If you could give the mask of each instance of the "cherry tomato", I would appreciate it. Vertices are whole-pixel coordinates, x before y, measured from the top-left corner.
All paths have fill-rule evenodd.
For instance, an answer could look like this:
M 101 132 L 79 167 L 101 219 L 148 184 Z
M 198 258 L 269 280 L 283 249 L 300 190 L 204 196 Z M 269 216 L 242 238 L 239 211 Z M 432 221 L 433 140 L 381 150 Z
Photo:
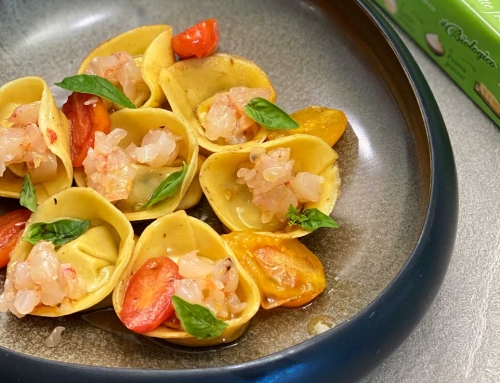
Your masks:
M 261 306 L 265 309 L 270 309 L 278 306 L 289 307 L 300 307 L 308 303 L 323 291 L 326 286 L 326 280 L 322 264 L 318 257 L 299 241 L 294 238 L 289 239 L 272 237 L 267 235 L 250 232 L 233 232 L 222 236 L 225 241 L 231 248 L 245 270 L 252 276 L 258 287 L 261 294 Z
M 217 21 L 214 19 L 207 19 L 185 30 L 172 38 L 172 46 L 174 51 L 181 59 L 185 59 L 197 56 L 198 58 L 210 56 L 215 52 L 219 39 L 219 33 Z
M 74 92 L 69 97 L 67 101 L 62 107 L 62 111 L 66 116 L 70 122 L 71 134 L 71 148 L 72 162 L 74 167 L 81 167 L 84 159 L 85 159 L 89 148 L 93 147 L 95 132 L 100 131 L 108 134 L 110 131 L 110 121 L 106 106 L 101 98 L 93 95 Z M 85 105 L 85 102 L 92 98 L 97 101 Z
M 8 264 L 11 252 L 14 248 L 22 234 L 24 230 L 26 222 L 32 213 L 27 209 L 19 209 L 8 213 L 0 217 L 0 269 Z
M 348 123 L 346 115 L 340 110 L 330 109 L 325 107 L 311 106 L 293 113 L 290 116 L 301 126 L 297 129 L 289 130 L 282 130 L 268 131 L 267 139 L 272 140 L 288 136 L 294 134 L 309 134 L 320 138 L 332 146 L 338 141 L 344 132 Z
M 174 313 L 174 309 L 171 299 L 174 292 L 174 281 L 183 278 L 179 275 L 177 264 L 168 257 L 157 257 L 152 258 L 145 262 L 129 280 L 126 290 L 122 308 L 120 312 L 120 318 L 127 328 L 138 333 L 146 333 L 153 330 L 161 324 Z

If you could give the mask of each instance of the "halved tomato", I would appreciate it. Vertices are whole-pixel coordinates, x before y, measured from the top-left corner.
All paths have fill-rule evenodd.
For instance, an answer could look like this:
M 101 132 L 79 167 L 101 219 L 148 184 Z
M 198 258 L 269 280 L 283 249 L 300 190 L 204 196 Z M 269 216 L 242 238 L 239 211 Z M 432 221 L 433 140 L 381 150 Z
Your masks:
M 119 314 L 122 321 L 129 329 L 138 333 L 146 333 L 153 330 L 161 324 L 174 313 L 174 308 L 171 301 L 174 290 L 174 281 L 182 278 L 178 272 L 178 265 L 168 257 L 156 257 L 146 261 L 129 280 L 125 293 L 122 309 Z
M 181 59 L 185 59 L 193 57 L 198 57 L 198 58 L 210 56 L 216 51 L 219 38 L 219 31 L 217 21 L 214 19 L 207 19 L 185 30 L 172 38 L 172 47 L 174 51 Z
M 90 94 L 74 92 L 68 98 L 67 102 L 63 105 L 62 110 L 70 122 L 71 134 L 71 152 L 72 162 L 74 167 L 81 167 L 89 148 L 94 147 L 95 131 L 100 131 L 109 134 L 110 130 L 110 121 L 108 112 L 106 106 L 101 98 Z
M 31 211 L 23 208 L 8 213 L 0 217 L 0 269 L 8 264 L 11 252 L 16 245 L 24 230 L 26 222 L 31 215 Z

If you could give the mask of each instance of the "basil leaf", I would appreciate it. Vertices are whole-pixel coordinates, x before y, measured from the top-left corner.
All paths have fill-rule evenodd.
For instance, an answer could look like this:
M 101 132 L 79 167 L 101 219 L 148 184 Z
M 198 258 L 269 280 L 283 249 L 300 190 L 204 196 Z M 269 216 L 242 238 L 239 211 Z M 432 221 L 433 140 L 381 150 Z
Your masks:
M 143 204 L 138 204 L 134 206 L 134 210 L 146 209 L 163 200 L 172 196 L 179 190 L 186 175 L 188 170 L 187 164 L 183 161 L 183 170 L 175 172 L 169 175 L 156 189 L 151 196 L 147 203 Z
M 267 129 L 272 130 L 297 129 L 300 125 L 285 112 L 276 105 L 261 97 L 257 97 L 250 100 L 244 108 L 245 114 L 252 119 Z
M 91 222 L 86 220 L 70 219 L 61 219 L 48 223 L 42 222 L 34 223 L 28 228 L 26 236 L 21 238 L 23 241 L 27 241 L 34 245 L 38 243 L 41 240 L 52 242 L 55 247 L 60 246 L 77 238 L 87 231 Z
M 209 309 L 198 304 L 192 304 L 175 295 L 172 298 L 172 301 L 176 315 L 180 321 L 185 331 L 191 335 L 195 336 L 199 339 L 216 337 L 221 335 L 228 325 L 224 322 L 216 318 L 213 313 Z
M 296 225 L 300 226 L 305 229 L 312 230 L 322 227 L 339 228 L 339 226 L 337 222 L 333 220 L 333 219 L 316 208 L 306 209 L 301 212 L 295 208 L 291 205 L 290 205 L 288 213 L 285 215 L 288 220 L 288 224 L 291 226 Z
M 20 205 L 26 207 L 34 213 L 37 207 L 37 201 L 36 190 L 31 180 L 29 173 L 26 173 L 23 180 L 22 190 L 20 196 Z
M 94 75 L 82 74 L 64 78 L 62 82 L 54 84 L 69 91 L 91 94 L 105 98 L 115 103 L 128 108 L 135 109 L 136 107 L 133 103 L 127 96 L 108 80 L 102 77 Z

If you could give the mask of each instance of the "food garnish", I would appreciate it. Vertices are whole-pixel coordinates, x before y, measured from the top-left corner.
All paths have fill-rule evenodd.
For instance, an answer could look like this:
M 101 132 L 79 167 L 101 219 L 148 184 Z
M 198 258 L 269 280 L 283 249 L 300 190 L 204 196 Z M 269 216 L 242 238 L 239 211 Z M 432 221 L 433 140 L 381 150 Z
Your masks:
M 289 115 L 301 126 L 295 130 L 277 130 L 269 131 L 267 135 L 267 140 L 272 140 L 288 136 L 292 134 L 309 134 L 320 138 L 327 142 L 329 146 L 333 146 L 340 138 L 344 132 L 347 126 L 347 118 L 343 111 L 324 107 L 314 106 L 310 106 L 295 112 Z
M 38 222 L 30 225 L 25 236 L 21 239 L 34 245 L 41 241 L 50 241 L 53 245 L 57 247 L 74 240 L 82 235 L 89 229 L 91 222 L 87 220 L 71 219 L 61 219 L 48 223 L 42 222 Z
M 285 215 L 288 220 L 288 225 L 292 226 L 297 225 L 303 228 L 311 231 L 321 227 L 335 228 L 339 228 L 339 224 L 330 217 L 319 210 L 315 208 L 305 209 L 300 211 L 292 206 L 294 205 L 290 205 L 289 208 L 288 213 Z
M 180 321 L 184 330 L 188 333 L 200 339 L 220 336 L 228 326 L 225 322 L 215 317 L 211 310 L 198 304 L 192 304 L 175 295 L 172 298 L 172 302 L 175 308 L 176 316 Z
M 29 173 L 26 173 L 23 179 L 23 183 L 22 190 L 20 196 L 20 205 L 25 207 L 34 212 L 37 206 L 37 201 L 36 190 L 31 180 Z
M 265 99 L 257 96 L 249 101 L 244 108 L 245 113 L 252 119 L 269 130 L 294 129 L 299 128 L 299 124 L 294 120 L 284 111 L 276 105 Z
M 57 86 L 70 91 L 90 94 L 104 98 L 112 102 L 127 108 L 136 109 L 135 105 L 127 96 L 108 80 L 96 75 L 82 74 L 64 78 L 61 82 L 54 84 Z
M 159 202 L 174 195 L 180 188 L 188 170 L 187 164 L 183 161 L 183 170 L 175 172 L 169 175 L 156 189 L 153 193 L 148 201 L 144 204 L 137 204 L 135 208 L 137 210 L 143 209 L 147 209 Z

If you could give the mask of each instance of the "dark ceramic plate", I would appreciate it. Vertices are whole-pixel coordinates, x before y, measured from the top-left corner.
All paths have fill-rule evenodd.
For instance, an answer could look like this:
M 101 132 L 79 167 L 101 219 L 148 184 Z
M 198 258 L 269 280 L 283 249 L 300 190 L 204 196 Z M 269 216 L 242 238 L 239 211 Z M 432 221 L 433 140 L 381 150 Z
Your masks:
M 261 0 L 243 1 L 190 0 L 110 1 L 25 1 L 0 2 L 0 83 L 29 75 L 41 75 L 51 84 L 74 73 L 81 60 L 99 43 L 123 31 L 145 24 L 168 23 L 178 32 L 204 18 L 217 17 L 221 28 L 220 50 L 248 57 L 262 66 L 277 89 L 279 103 L 289 112 L 310 105 L 321 105 L 344 110 L 350 123 L 345 134 L 335 147 L 338 152 L 342 181 L 342 195 L 333 214 L 342 227 L 338 230 L 318 230 L 302 240 L 323 262 L 328 282 L 325 292 L 306 308 L 292 310 L 280 309 L 259 312 L 242 338 L 236 343 L 222 348 L 197 351 L 168 347 L 126 334 L 109 322 L 105 313 L 54 319 L 29 317 L 19 320 L 10 315 L 0 313 L 0 381 L 90 381 L 123 382 L 154 381 L 260 381 L 264 382 L 303 381 L 306 377 L 324 381 L 349 381 L 357 379 L 380 362 L 409 334 L 429 306 L 442 280 L 454 242 L 457 214 L 457 190 L 454 163 L 446 132 L 435 102 L 418 68 L 398 38 L 369 2 Z M 58 324 L 66 327 L 62 342 L 54 349 L 45 348 L 44 340 Z M 219 228 L 218 221 L 205 203 L 190 212 Z M 333 328 L 314 337 L 308 329 L 317 320 Z M 16 202 L 3 200 L 1 204 L 7 209 Z M 105 330 L 94 327 L 98 321 Z

